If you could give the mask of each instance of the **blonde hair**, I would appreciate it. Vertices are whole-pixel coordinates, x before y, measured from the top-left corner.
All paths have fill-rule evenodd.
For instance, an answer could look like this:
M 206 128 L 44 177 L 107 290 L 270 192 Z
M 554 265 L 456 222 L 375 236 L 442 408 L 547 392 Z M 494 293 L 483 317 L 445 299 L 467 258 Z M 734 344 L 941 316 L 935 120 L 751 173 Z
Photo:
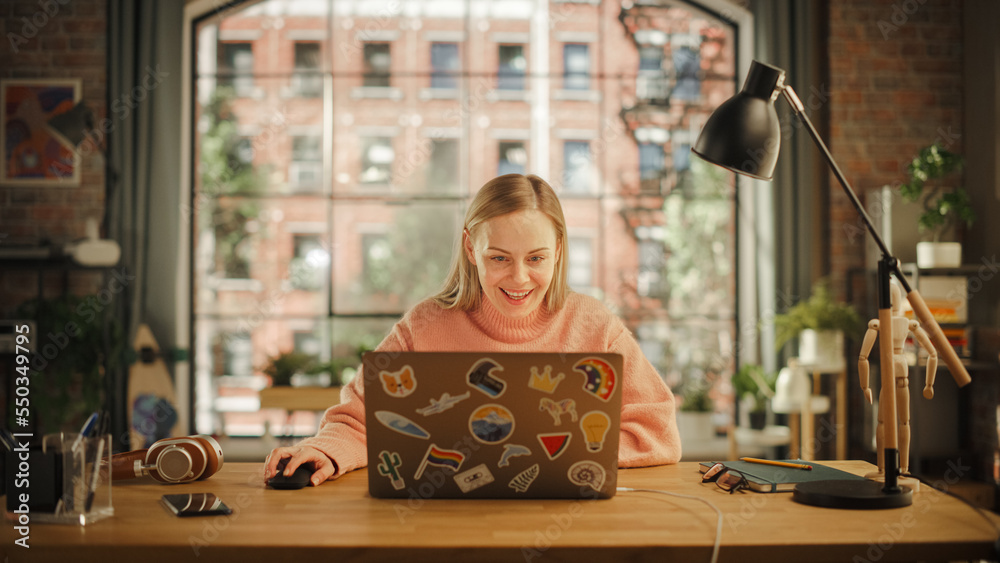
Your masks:
M 465 216 L 463 228 L 472 234 L 477 226 L 492 218 L 519 211 L 537 209 L 549 217 L 554 227 L 559 250 L 552 280 L 546 293 L 544 303 L 551 312 L 561 309 L 570 291 L 567 280 L 567 269 L 568 239 L 565 219 L 560 202 L 550 185 L 536 175 L 508 174 L 494 178 L 483 185 L 470 204 Z M 480 306 L 482 290 L 476 265 L 468 260 L 464 250 L 463 237 L 459 234 L 450 270 L 441 291 L 431 299 L 443 307 L 464 310 L 474 310 Z

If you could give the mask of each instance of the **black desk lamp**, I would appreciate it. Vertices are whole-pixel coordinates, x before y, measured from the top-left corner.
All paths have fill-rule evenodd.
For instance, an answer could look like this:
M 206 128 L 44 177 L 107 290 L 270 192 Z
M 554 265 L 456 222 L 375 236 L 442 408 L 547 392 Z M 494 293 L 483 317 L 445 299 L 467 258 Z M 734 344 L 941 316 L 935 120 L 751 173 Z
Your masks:
M 780 147 L 780 128 L 774 102 L 779 95 L 783 96 L 815 142 L 883 254 L 878 269 L 879 334 L 882 389 L 891 389 L 895 386 L 892 368 L 892 317 L 890 299 L 890 274 L 894 273 L 917 317 L 960 387 L 969 383 L 971 378 L 917 290 L 911 288 L 900 270 L 899 265 L 875 229 L 870 218 L 806 114 L 802 103 L 792 88 L 784 83 L 785 71 L 753 60 L 743 89 L 715 110 L 702 131 L 692 152 L 709 162 L 754 178 L 768 180 L 772 178 Z M 796 485 L 792 498 L 798 502 L 818 506 L 845 508 L 888 508 L 906 506 L 912 504 L 912 490 L 898 483 L 900 468 L 895 395 L 885 392 L 879 406 L 884 423 L 885 484 L 874 481 L 821 481 Z

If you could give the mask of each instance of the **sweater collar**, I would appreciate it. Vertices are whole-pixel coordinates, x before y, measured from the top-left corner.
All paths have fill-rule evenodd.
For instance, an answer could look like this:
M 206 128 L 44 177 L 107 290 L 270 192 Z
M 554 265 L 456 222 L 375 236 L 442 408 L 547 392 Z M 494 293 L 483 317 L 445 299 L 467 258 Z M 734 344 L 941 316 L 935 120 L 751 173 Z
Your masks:
M 529 341 L 538 337 L 545 331 L 553 315 L 544 304 L 526 317 L 519 319 L 511 319 L 503 315 L 485 296 L 481 295 L 479 308 L 469 312 L 470 318 L 485 334 L 496 340 L 507 343 L 521 343 Z

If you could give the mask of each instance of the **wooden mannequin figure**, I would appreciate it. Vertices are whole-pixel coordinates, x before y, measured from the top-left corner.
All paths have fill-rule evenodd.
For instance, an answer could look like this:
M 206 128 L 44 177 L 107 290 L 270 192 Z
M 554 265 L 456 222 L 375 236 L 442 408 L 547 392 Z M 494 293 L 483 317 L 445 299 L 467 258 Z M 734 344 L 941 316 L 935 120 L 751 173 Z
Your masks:
M 900 475 L 907 475 L 909 466 L 910 422 L 908 365 L 902 350 L 907 336 L 911 331 L 919 345 L 928 352 L 925 386 L 922 395 L 927 399 L 932 399 L 938 360 L 937 352 L 926 333 L 917 321 L 908 319 L 904 316 L 902 290 L 894 278 L 891 282 L 892 333 L 893 363 L 892 367 L 895 384 L 895 394 L 900 464 Z M 869 386 L 869 366 L 868 357 L 879 333 L 879 319 L 872 319 L 869 323 L 863 342 L 858 365 L 861 386 L 869 403 L 873 402 L 872 391 Z M 889 389 L 882 388 L 880 392 L 880 406 L 877 417 L 876 441 L 878 474 L 884 474 L 885 469 L 883 443 L 886 422 L 883 418 L 881 406 Z

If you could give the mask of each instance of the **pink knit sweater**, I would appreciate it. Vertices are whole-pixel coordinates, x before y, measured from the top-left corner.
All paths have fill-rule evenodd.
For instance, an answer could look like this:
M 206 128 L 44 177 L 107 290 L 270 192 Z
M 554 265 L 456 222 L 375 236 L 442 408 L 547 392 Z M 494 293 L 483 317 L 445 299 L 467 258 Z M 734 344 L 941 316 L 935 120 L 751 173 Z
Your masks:
M 571 292 L 563 309 L 553 313 L 542 309 L 524 319 L 512 321 L 503 316 L 484 298 L 480 309 L 470 312 L 442 308 L 429 299 L 414 307 L 397 323 L 378 347 L 377 351 L 476 351 L 493 352 L 544 351 L 587 352 L 604 351 L 622 354 L 624 359 L 623 388 L 619 456 L 619 467 L 633 467 L 677 463 L 681 454 L 681 445 L 676 423 L 674 396 L 642 352 L 637 343 L 621 321 L 594 298 Z M 315 436 L 303 440 L 298 444 L 315 447 L 332 459 L 337 467 L 334 478 L 367 464 L 363 384 L 363 378 L 360 374 L 342 389 L 341 402 L 326 411 Z

